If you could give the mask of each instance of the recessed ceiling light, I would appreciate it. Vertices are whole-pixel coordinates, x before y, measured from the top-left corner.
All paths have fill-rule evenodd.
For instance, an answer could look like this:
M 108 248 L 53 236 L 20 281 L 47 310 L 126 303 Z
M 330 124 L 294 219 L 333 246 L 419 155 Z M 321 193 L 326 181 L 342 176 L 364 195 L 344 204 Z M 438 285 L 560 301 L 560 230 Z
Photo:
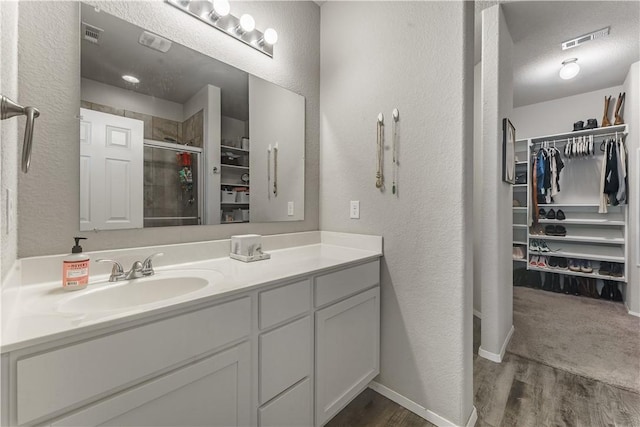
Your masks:
M 137 84 L 141 81 L 139 79 L 133 76 L 129 75 L 123 75 L 122 78 L 124 80 L 127 82 L 135 84 Z
M 577 62 L 577 58 L 571 58 L 562 62 L 563 67 L 560 69 L 559 75 L 562 79 L 566 80 L 571 79 L 577 76 L 580 70 L 580 68 Z

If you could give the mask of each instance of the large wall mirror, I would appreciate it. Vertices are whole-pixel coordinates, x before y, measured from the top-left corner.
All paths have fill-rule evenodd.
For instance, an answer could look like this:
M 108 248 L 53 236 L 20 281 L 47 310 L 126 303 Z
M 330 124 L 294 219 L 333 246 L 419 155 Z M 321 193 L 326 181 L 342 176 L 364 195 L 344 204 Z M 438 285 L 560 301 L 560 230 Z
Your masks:
M 101 230 L 167 226 L 251 222 L 291 221 L 304 220 L 304 189 L 305 105 L 304 97 L 115 17 L 86 4 L 81 4 L 81 22 L 80 230 Z

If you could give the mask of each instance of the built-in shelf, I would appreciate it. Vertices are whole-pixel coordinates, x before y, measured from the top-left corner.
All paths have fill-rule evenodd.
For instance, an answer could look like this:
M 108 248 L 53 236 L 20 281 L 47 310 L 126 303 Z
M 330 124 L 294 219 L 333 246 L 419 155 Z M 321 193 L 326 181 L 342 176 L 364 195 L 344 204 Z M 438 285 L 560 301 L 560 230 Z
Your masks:
M 526 211 L 527 209 L 527 207 L 513 207 L 513 210 L 516 211 Z
M 596 236 L 574 235 L 560 236 L 538 235 L 532 235 L 531 238 L 533 239 L 546 240 L 561 241 L 572 242 L 595 243 L 601 244 L 624 245 L 625 241 L 623 237 L 614 237 Z
M 514 184 L 513 187 L 525 187 L 529 184 L 523 183 L 525 184 Z
M 529 262 L 527 265 L 529 270 L 533 270 L 538 271 L 555 273 L 574 276 L 584 277 L 622 282 L 626 282 L 626 277 L 616 277 L 598 274 L 595 268 L 593 273 L 576 272 L 568 269 L 564 269 L 544 267 L 532 266 Z
M 224 164 L 221 164 L 221 167 L 226 168 L 236 169 L 243 170 L 249 170 L 249 167 L 247 166 L 240 166 Z
M 247 223 L 250 221 L 239 220 L 237 221 L 221 221 L 221 224 L 225 224 L 240 223 Z
M 526 259 L 520 258 L 512 258 L 513 261 L 520 262 L 525 262 L 526 264 L 527 260 Z
M 586 136 L 591 135 L 596 136 L 608 134 L 613 134 L 617 132 L 621 133 L 626 131 L 626 124 L 613 126 L 603 127 L 592 129 L 588 129 L 580 131 L 571 131 L 563 133 L 543 136 L 532 138 L 531 141 L 533 144 L 545 141 L 562 140 L 575 137 Z
M 249 184 L 239 183 L 222 183 L 219 185 L 224 186 L 241 187 L 250 187 L 250 185 Z
M 519 165 L 527 165 L 528 163 L 528 161 L 518 161 L 514 164 Z
M 568 225 L 585 225 L 608 226 L 624 226 L 625 222 L 620 220 L 594 219 L 582 219 L 577 218 L 573 219 L 558 220 L 554 219 L 552 220 L 546 219 L 540 219 L 538 223 L 545 224 Z
M 243 203 L 245 202 L 221 202 L 221 205 L 249 205 L 249 202 Z
M 513 244 L 521 245 L 525 245 L 526 247 L 527 243 L 526 241 L 521 241 L 515 240 L 514 239 Z
M 581 203 L 575 204 L 574 204 L 552 203 L 554 204 L 538 204 L 538 207 L 550 208 L 563 207 L 595 207 L 595 208 L 599 207 L 599 204 L 579 204 Z
M 525 224 L 513 224 L 513 227 L 516 228 L 526 229 L 529 226 Z
M 227 150 L 239 152 L 245 153 L 249 153 L 249 150 L 247 150 L 239 148 L 223 145 L 221 145 L 221 150 Z
M 573 258 L 612 262 L 624 263 L 625 260 L 623 247 L 619 246 L 590 244 L 577 243 L 554 241 L 548 241 L 547 245 L 551 252 L 542 252 L 528 251 L 532 254 L 543 255 L 547 255 L 565 258 Z M 531 240 L 537 240 L 533 235 Z

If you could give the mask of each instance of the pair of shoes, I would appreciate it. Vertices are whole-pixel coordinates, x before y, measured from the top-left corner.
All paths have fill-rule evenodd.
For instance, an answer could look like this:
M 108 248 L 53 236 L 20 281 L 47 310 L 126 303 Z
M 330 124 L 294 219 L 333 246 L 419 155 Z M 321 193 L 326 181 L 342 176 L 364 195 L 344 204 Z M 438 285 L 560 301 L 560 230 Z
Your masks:
M 540 240 L 532 239 L 529 246 L 529 250 L 533 252 L 541 252 L 546 253 L 551 251 L 547 244 L 544 240 Z
M 543 227 L 539 224 L 536 225 L 531 227 L 530 228 L 530 234 L 533 235 L 545 235 L 545 233 Z
M 579 272 L 580 272 L 580 261 L 575 259 L 569 259 L 568 262 L 568 268 L 570 271 Z
M 546 268 L 548 264 L 547 263 L 547 257 L 545 256 L 531 256 L 529 261 L 529 265 L 536 267 Z
M 523 259 L 525 258 L 525 254 L 523 248 L 519 246 L 514 246 L 513 249 L 513 255 L 512 253 L 513 259 Z
M 566 219 L 566 217 L 563 211 L 562 210 L 558 210 L 557 212 L 552 209 L 546 214 L 546 219 L 553 220 L 553 219 L 562 220 Z
M 582 121 L 578 121 L 573 124 L 573 131 L 579 131 L 584 130 L 584 122 Z
M 563 226 L 559 226 L 549 225 L 545 227 L 545 234 L 551 236 L 566 236 L 567 232 L 565 227 Z
M 580 260 L 580 271 L 584 273 L 592 273 L 593 271 L 592 264 L 591 266 L 591 261 L 587 260 Z
M 568 268 L 567 259 L 565 258 L 560 258 L 557 258 L 557 268 L 565 270 Z
M 624 264 L 620 263 L 608 262 L 600 261 L 600 267 L 597 274 L 601 275 L 617 277 L 624 277 Z

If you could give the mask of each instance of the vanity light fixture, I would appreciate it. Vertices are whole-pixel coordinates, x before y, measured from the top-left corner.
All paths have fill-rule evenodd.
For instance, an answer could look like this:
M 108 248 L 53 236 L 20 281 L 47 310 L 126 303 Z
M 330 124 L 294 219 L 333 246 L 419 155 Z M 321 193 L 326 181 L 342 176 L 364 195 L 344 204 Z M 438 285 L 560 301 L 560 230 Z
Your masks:
M 562 67 L 559 73 L 559 75 L 562 79 L 567 80 L 571 79 L 577 76 L 580 70 L 579 64 L 578 66 L 577 62 L 577 58 L 571 58 L 562 62 Z
M 124 75 L 123 74 L 122 79 L 129 83 L 136 84 L 140 83 L 140 81 L 137 77 L 129 75 Z
M 212 7 L 213 5 L 213 9 L 210 14 L 209 18 L 214 22 L 222 18 L 227 16 L 230 12 L 230 5 L 228 0 L 213 0 Z
M 278 38 L 277 32 L 271 28 L 268 29 L 263 33 L 255 28 L 255 20 L 250 14 L 244 14 L 239 18 L 230 13 L 230 6 L 228 0 L 164 0 L 169 4 L 187 14 L 213 27 L 259 51 L 270 57 L 273 57 L 273 45 L 277 42 Z

